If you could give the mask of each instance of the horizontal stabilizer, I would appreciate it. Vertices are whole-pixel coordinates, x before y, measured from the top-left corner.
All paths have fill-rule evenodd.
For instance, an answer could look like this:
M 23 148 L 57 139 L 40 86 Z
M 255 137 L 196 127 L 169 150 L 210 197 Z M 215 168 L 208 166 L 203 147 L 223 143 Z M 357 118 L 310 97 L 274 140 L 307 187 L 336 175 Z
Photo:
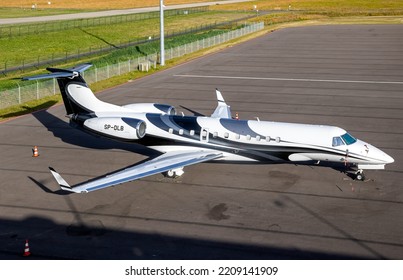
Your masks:
M 55 68 L 49 67 L 45 69 L 49 71 L 50 72 L 67 72 L 71 73 L 76 72 L 81 73 L 90 68 L 91 66 L 92 68 L 92 64 L 88 63 L 86 63 L 84 64 L 78 65 L 74 67 L 66 69 Z
M 43 74 L 27 77 L 23 77 L 22 80 L 37 80 L 41 79 L 60 78 L 69 78 L 73 79 L 73 78 L 78 76 L 83 72 L 92 66 L 92 64 L 83 64 L 72 68 L 66 69 L 51 68 L 51 67 L 47 68 L 48 71 L 53 72 L 48 74 Z
M 73 73 L 69 72 L 53 72 L 55 73 L 44 74 L 27 77 L 23 77 L 22 80 L 26 81 L 33 80 L 45 79 L 56 78 L 70 78 L 74 76 Z

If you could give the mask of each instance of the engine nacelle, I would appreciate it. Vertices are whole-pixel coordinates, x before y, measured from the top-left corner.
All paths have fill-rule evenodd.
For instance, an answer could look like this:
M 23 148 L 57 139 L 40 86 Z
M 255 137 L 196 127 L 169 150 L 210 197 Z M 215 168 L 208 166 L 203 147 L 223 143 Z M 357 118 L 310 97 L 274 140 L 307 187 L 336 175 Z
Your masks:
M 176 114 L 176 110 L 174 106 L 164 104 L 150 103 L 137 103 L 133 104 L 130 104 L 122 106 L 123 107 L 132 110 L 136 113 L 154 113 L 163 114 L 174 115 Z
M 135 140 L 140 139 L 144 137 L 146 133 L 146 123 L 143 121 L 138 119 L 121 117 L 102 117 L 98 118 L 93 118 L 85 120 L 83 124 L 84 127 L 98 134 L 104 135 L 123 140 Z

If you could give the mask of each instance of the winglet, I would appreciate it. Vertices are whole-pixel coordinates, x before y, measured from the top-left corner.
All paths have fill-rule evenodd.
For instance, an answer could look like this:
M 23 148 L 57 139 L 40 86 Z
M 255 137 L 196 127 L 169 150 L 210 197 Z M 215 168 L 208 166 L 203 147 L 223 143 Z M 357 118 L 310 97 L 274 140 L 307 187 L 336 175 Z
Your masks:
M 52 167 L 49 167 L 49 169 L 56 180 L 60 186 L 62 190 L 73 192 L 74 192 L 71 186 L 62 178 L 60 174 L 55 171 Z
M 231 113 L 230 106 L 227 105 L 220 91 L 216 88 L 216 93 L 217 97 L 218 105 L 211 117 L 216 118 L 231 118 Z
M 226 104 L 224 99 L 221 93 L 218 89 L 217 87 L 216 90 L 217 99 L 219 103 L 221 102 L 225 104 Z

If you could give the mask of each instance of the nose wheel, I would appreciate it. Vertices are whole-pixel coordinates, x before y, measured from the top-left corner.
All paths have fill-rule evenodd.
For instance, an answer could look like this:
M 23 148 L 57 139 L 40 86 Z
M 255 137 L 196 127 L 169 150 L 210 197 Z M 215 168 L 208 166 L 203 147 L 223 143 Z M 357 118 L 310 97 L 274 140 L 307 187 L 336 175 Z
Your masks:
M 355 174 L 355 179 L 359 181 L 363 181 L 365 180 L 365 176 L 363 170 L 358 170 Z

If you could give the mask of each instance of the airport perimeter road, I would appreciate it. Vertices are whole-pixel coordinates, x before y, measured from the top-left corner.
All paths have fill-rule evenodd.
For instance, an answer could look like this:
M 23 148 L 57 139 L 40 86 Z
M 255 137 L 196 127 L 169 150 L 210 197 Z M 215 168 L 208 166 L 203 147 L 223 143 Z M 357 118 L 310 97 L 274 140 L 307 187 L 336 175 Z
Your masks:
M 315 259 L 403 259 L 403 25 L 372 25 L 346 26 L 319 26 L 284 29 L 150 76 L 100 93 L 98 97 L 104 101 L 122 104 L 141 102 L 171 103 L 186 114 L 191 114 L 186 108 L 208 115 L 216 108 L 215 87 L 219 88 L 232 109 L 243 119 L 258 117 L 264 120 L 336 125 L 346 129 L 355 136 L 375 145 L 394 157 L 395 161 L 384 170 L 366 172 L 367 182 L 357 182 L 332 169 L 290 165 L 235 165 L 207 163 L 185 168 L 184 176 L 175 180 L 167 179 L 160 175 L 87 194 L 62 195 L 47 166 L 55 168 L 73 185 L 130 165 L 148 157 L 149 151 L 133 145 L 96 138 L 68 127 L 63 105 L 0 124 L 0 147 L 1 155 L 0 178 L 0 259 L 21 259 L 25 239 L 29 239 L 32 258 L 45 259 Z M 38 146 L 40 156 L 33 159 L 31 151 L 34 145 Z
M 123 15 L 141 13 L 152 12 L 159 11 L 159 6 L 155 7 L 150 7 L 130 9 L 116 10 L 110 10 L 94 12 L 89 12 L 73 14 L 56 15 L 52 16 L 32 17 L 20 18 L 0 19 L 0 25 L 15 24 L 24 24 L 42 22 L 56 21 L 61 20 L 67 20 L 82 19 L 102 17 Z M 222 1 L 218 1 L 195 3 L 176 5 L 170 5 L 165 7 L 165 10 L 183 9 L 190 8 L 223 4 L 229 4 L 249 1 L 251 0 L 226 0 Z

